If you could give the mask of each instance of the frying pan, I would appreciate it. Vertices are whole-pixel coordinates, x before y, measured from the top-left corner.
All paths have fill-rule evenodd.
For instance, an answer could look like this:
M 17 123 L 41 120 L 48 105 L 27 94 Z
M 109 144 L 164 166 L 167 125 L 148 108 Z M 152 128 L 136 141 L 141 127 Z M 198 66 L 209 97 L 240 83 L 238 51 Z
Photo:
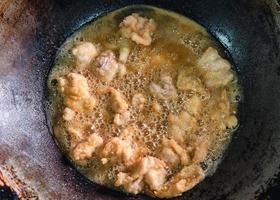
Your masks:
M 201 183 L 178 199 L 234 199 L 243 200 L 261 198 L 263 193 L 273 184 L 273 180 L 278 177 L 280 162 L 280 57 L 279 7 L 278 2 L 259 0 L 152 0 L 100 0 L 0 0 L 0 185 L 10 186 L 22 199 L 97 199 L 101 200 L 136 199 L 151 199 L 146 196 L 129 196 L 97 185 L 88 181 L 75 170 L 63 156 L 58 149 L 49 131 L 45 115 L 44 104 L 46 96 L 46 80 L 57 50 L 67 37 L 85 23 L 112 10 L 133 4 L 147 4 L 171 10 L 190 17 L 207 28 L 210 33 L 220 41 L 235 65 L 243 91 L 243 98 L 240 104 L 239 113 L 240 126 L 225 154 L 224 159 L 213 176 L 207 178 Z

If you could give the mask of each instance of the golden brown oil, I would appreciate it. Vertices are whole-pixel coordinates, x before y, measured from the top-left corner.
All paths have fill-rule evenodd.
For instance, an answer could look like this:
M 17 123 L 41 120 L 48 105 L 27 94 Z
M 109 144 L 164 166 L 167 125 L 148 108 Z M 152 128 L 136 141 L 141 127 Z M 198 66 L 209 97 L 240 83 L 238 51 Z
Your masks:
M 158 82 L 161 75 L 167 74 L 173 78 L 173 82 L 176 83 L 176 78 L 179 71 L 186 70 L 198 77 L 202 78 L 195 65 L 198 59 L 206 49 L 211 46 L 221 51 L 220 47 L 217 43 L 207 32 L 204 28 L 195 22 L 185 17 L 169 11 L 148 6 L 133 6 L 114 11 L 87 24 L 68 38 L 58 52 L 53 68 L 49 76 L 48 83 L 50 94 L 48 108 L 53 126 L 59 126 L 64 134 L 55 135 L 58 142 L 63 151 L 67 154 L 69 150 L 69 140 L 66 132 L 61 124 L 61 115 L 63 107 L 61 97 L 57 91 L 55 81 L 59 77 L 63 76 L 71 72 L 75 72 L 80 73 L 87 78 L 90 88 L 90 92 L 96 97 L 99 104 L 92 113 L 86 114 L 79 114 L 75 117 L 75 121 L 85 130 L 99 133 L 106 138 L 119 135 L 123 127 L 118 127 L 113 124 L 112 114 L 106 108 L 107 96 L 98 92 L 103 87 L 107 85 L 111 86 L 122 92 L 128 102 L 131 102 L 132 96 L 137 93 L 141 93 L 148 97 L 144 108 L 142 112 L 138 112 L 132 106 L 128 107 L 132 117 L 130 124 L 135 124 L 139 129 L 137 137 L 141 139 L 153 153 L 160 144 L 161 139 L 167 135 L 167 117 L 170 113 L 178 115 L 184 109 L 185 103 L 192 97 L 193 92 L 179 91 L 176 99 L 169 101 L 158 100 L 151 96 L 147 88 L 151 82 Z M 80 41 L 88 41 L 93 43 L 102 45 L 104 48 L 113 50 L 117 54 L 120 46 L 127 45 L 131 46 L 131 52 L 127 64 L 128 72 L 123 78 L 115 78 L 112 82 L 108 83 L 98 79 L 94 71 L 91 67 L 81 70 L 75 69 L 75 60 L 70 50 Z M 220 158 L 232 135 L 233 130 L 220 131 L 217 124 L 210 120 L 211 114 L 211 107 L 206 97 L 200 96 L 204 99 L 202 114 L 200 121 L 199 134 L 206 134 L 212 137 L 213 143 L 209 157 L 205 163 L 206 168 L 206 172 L 212 173 Z M 145 47 L 137 45 L 128 39 L 122 38 L 119 32 L 119 25 L 124 17 L 134 12 L 136 12 L 143 16 L 154 19 L 157 24 L 157 29 L 153 37 L 153 42 L 151 46 Z M 86 177 L 95 182 L 105 184 L 111 186 L 116 174 L 119 170 L 119 166 L 107 166 L 101 165 L 100 161 L 92 158 L 86 166 L 75 165 Z M 230 108 L 232 113 L 237 113 L 237 105 L 236 96 L 240 95 L 236 76 L 234 80 L 225 87 L 216 89 L 216 91 L 208 90 L 209 93 L 214 102 L 219 102 L 219 97 L 217 94 L 224 90 L 228 91 L 230 98 Z M 162 106 L 162 112 L 158 113 L 152 112 L 152 105 L 155 100 Z M 162 55 L 167 62 L 162 63 L 157 63 L 156 56 Z

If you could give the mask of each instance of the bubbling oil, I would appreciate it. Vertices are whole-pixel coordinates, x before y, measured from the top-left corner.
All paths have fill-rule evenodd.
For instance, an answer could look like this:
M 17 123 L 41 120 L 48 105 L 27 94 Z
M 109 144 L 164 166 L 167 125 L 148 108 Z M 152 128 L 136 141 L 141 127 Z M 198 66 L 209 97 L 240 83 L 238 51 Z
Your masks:
M 160 100 L 150 95 L 149 88 L 150 82 L 159 82 L 161 75 L 169 75 L 175 83 L 179 71 L 184 70 L 191 71 L 194 76 L 201 78 L 195 64 L 204 51 L 209 47 L 214 47 L 223 55 L 219 45 L 207 32 L 202 26 L 187 18 L 172 12 L 149 6 L 133 6 L 114 11 L 87 24 L 68 38 L 59 50 L 53 67 L 48 79 L 48 86 L 50 93 L 47 109 L 54 127 L 64 128 L 61 122 L 62 111 L 64 107 L 61 95 L 57 92 L 57 85 L 55 80 L 72 72 L 81 74 L 87 79 L 91 94 L 97 99 L 98 105 L 90 114 L 78 113 L 73 121 L 87 134 L 98 133 L 106 139 L 120 135 L 125 126 L 117 126 L 113 124 L 112 113 L 107 109 L 108 103 L 108 94 L 100 93 L 101 89 L 107 86 L 113 87 L 122 93 L 129 104 L 128 110 L 131 114 L 131 119 L 129 123 L 137 127 L 136 137 L 148 147 L 152 156 L 160 146 L 162 138 L 168 135 L 168 114 L 178 115 L 185 109 L 185 105 L 195 93 L 190 91 L 178 91 L 178 98 L 168 101 Z M 100 80 L 91 66 L 85 69 L 77 69 L 71 50 L 78 41 L 87 41 L 96 44 L 105 49 L 112 49 L 117 55 L 119 46 L 130 44 L 131 50 L 126 66 L 127 74 L 123 77 L 118 77 L 109 83 Z M 231 137 L 234 130 L 219 131 L 218 125 L 211 119 L 208 102 L 209 98 L 215 98 L 214 93 L 225 89 L 228 93 L 230 98 L 230 108 L 232 113 L 236 113 L 238 102 L 235 98 L 241 95 L 236 78 L 224 88 L 217 88 L 216 91 L 208 90 L 209 96 L 202 94 L 197 94 L 203 101 L 202 115 L 200 116 L 198 134 L 211 136 L 214 142 L 210 149 L 207 160 L 203 164 L 206 174 L 211 175 L 215 170 Z M 147 47 L 140 47 L 129 40 L 121 37 L 118 30 L 122 19 L 133 12 L 137 12 L 144 16 L 155 19 L 157 25 L 157 29 L 153 37 L 153 43 Z M 91 180 L 98 183 L 111 186 L 122 166 L 114 165 L 104 167 L 99 160 L 93 158 L 87 165 L 80 165 L 73 161 L 78 170 Z M 132 96 L 138 93 L 143 94 L 147 100 L 141 113 L 131 105 Z M 55 137 L 63 151 L 68 154 L 70 150 L 69 137 L 64 129 L 64 134 Z M 161 108 L 161 112 L 152 112 L 152 106 L 156 101 Z M 157 63 L 155 58 L 159 55 L 164 55 L 165 63 Z

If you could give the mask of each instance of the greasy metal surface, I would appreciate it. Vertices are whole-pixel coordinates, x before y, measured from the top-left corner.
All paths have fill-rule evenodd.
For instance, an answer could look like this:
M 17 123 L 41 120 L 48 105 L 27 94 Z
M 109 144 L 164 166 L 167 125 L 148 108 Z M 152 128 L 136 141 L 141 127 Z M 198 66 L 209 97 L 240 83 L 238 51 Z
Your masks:
M 168 0 L 154 0 L 150 1 L 138 0 L 109 1 L 81 0 L 0 0 L 0 170 L 8 183 L 14 184 L 22 189 L 19 193 L 27 192 L 26 199 L 73 199 L 150 199 L 142 196 L 130 197 L 104 188 L 88 182 L 75 171 L 61 155 L 48 130 L 46 123 L 43 104 L 45 93 L 46 78 L 57 49 L 70 34 L 82 24 L 110 10 L 134 3 L 145 3 L 173 10 L 193 18 L 206 27 L 227 49 L 238 69 L 241 84 L 244 91 L 244 99 L 240 109 L 241 126 L 229 148 L 223 162 L 213 177 L 208 178 L 193 190 L 184 195 L 180 199 L 252 199 L 266 188 L 267 184 L 279 170 L 280 162 L 280 100 L 280 72 L 279 33 L 269 7 L 263 1 L 257 0 L 246 1 L 242 0 L 180 0 L 176 1 Z

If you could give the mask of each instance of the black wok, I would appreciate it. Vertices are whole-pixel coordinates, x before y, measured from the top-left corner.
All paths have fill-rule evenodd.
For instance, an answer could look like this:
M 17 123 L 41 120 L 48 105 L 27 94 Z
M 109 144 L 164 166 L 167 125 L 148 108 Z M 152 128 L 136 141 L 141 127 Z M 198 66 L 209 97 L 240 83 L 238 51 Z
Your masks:
M 44 108 L 46 80 L 57 50 L 67 37 L 83 24 L 111 10 L 133 4 L 147 4 L 172 10 L 192 18 L 207 28 L 210 33 L 220 41 L 227 51 L 237 69 L 244 96 L 239 108 L 240 126 L 227 150 L 223 161 L 214 175 L 205 179 L 202 183 L 177 199 L 210 199 L 232 199 L 245 200 L 265 197 L 264 193 L 273 185 L 273 180 L 278 177 L 280 162 L 280 60 L 279 6 L 275 1 L 253 0 L 156 0 L 99 0 L 0 0 L 0 185 L 8 185 L 23 199 L 126 199 L 151 199 L 146 196 L 128 196 L 102 187 L 88 181 L 77 172 L 60 153 L 51 135 L 47 125 Z M 4 199 L 4 194 L 0 193 L 0 198 Z

